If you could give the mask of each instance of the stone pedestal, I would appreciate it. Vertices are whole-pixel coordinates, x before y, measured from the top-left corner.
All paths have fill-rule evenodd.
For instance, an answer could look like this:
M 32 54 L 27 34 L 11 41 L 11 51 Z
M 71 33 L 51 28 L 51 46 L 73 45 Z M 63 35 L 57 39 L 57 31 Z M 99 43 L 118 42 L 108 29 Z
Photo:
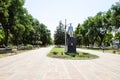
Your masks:
M 69 37 L 67 40 L 67 53 L 76 53 L 76 41 L 74 37 Z

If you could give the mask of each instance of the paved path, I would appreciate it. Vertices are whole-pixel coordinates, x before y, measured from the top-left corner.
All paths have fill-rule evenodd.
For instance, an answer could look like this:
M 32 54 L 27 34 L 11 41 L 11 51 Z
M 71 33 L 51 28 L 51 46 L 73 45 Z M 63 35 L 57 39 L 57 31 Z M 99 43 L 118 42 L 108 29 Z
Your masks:
M 97 59 L 87 60 L 70 60 L 58 59 L 46 57 L 46 55 L 52 47 L 48 47 L 46 48 L 42 48 L 35 50 L 30 51 L 26 53 L 26 51 L 24 54 L 20 54 L 4 58 L 0 59 L 0 80 L 120 80 L 120 55 L 114 54 L 110 54 L 104 53 L 88 50 L 79 49 L 79 50 L 88 52 L 99 55 L 101 57 Z

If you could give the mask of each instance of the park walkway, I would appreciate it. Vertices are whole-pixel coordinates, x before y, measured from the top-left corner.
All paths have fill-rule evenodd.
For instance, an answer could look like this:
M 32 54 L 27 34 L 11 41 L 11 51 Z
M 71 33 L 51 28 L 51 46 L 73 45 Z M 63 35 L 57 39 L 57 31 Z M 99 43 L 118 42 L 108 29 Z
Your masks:
M 87 60 L 68 60 L 52 58 L 46 57 L 46 54 L 50 51 L 53 46 L 50 47 L 42 48 L 36 50 L 32 50 L 27 52 L 24 52 L 24 54 L 20 54 L 0 59 L 0 80 L 120 80 L 120 55 L 114 54 L 110 54 L 99 52 L 96 51 L 79 49 L 79 50 L 83 51 L 88 52 L 99 55 L 101 57 L 97 59 Z

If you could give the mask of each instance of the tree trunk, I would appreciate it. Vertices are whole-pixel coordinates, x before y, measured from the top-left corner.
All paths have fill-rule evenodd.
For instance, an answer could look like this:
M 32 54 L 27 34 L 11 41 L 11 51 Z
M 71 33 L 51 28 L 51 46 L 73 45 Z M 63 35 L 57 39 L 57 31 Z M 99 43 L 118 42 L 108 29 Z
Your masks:
M 4 38 L 5 42 L 4 40 L 5 46 L 8 46 L 8 29 L 4 29 L 5 39 Z
M 120 49 L 120 38 L 119 41 L 118 49 Z

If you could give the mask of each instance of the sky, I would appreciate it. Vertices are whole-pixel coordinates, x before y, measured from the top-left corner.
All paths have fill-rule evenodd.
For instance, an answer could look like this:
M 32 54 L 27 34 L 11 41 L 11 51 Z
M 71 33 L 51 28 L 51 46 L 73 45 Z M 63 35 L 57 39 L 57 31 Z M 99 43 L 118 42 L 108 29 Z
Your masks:
M 39 20 L 40 23 L 44 23 L 51 32 L 51 35 L 52 39 L 57 26 L 59 25 L 59 21 L 62 21 L 63 24 L 65 24 L 65 19 L 67 20 L 67 24 L 72 23 L 73 28 L 74 26 L 74 31 L 77 26 L 79 22 L 81 24 L 88 18 L 86 17 L 94 16 L 99 12 L 101 12 L 99 11 L 105 12 L 109 9 L 111 8 L 112 4 L 116 4 L 114 3 L 120 1 L 118 0 L 25 0 L 25 4 L 24 7 L 27 8 L 27 9 L 29 13 L 30 14 L 35 18 Z

